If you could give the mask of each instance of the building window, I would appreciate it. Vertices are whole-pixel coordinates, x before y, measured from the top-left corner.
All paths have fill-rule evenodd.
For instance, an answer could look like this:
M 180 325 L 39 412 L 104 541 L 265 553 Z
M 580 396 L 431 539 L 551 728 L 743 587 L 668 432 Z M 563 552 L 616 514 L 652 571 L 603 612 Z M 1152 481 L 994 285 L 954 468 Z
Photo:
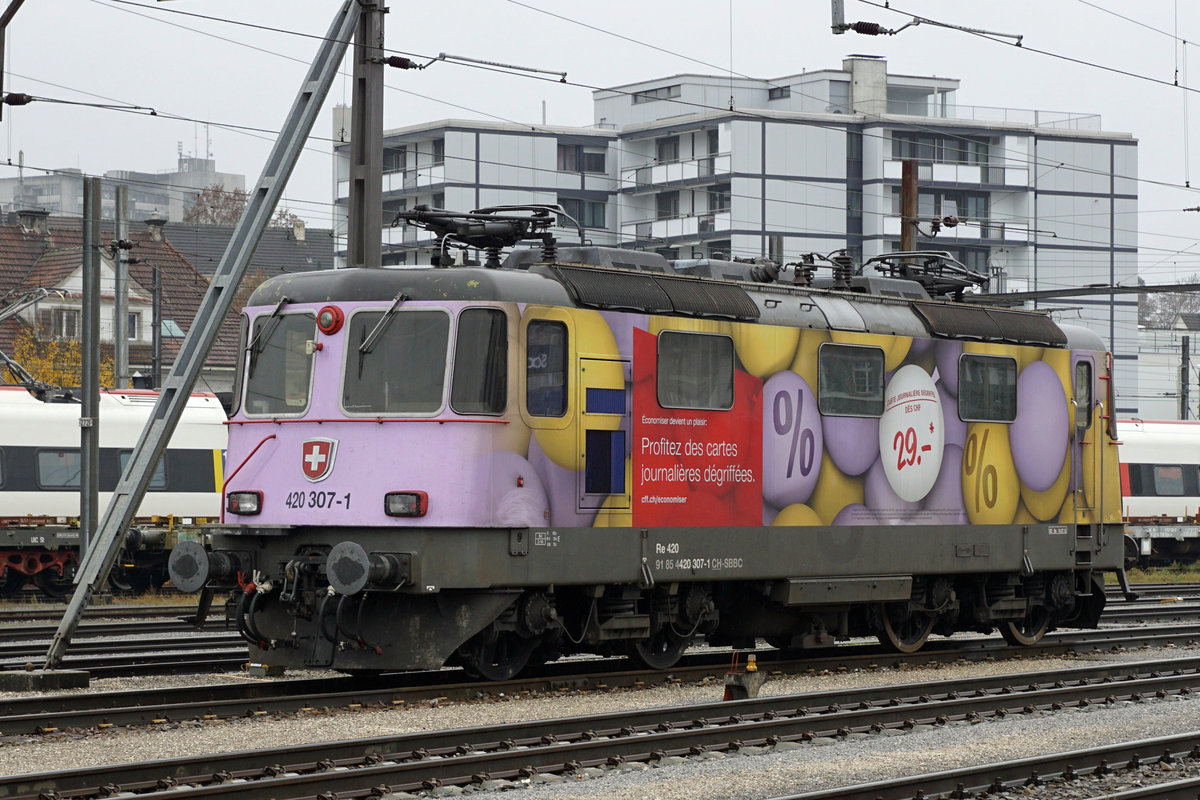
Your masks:
M 671 137 L 666 137 L 656 140 L 656 158 L 658 162 L 671 162 L 679 159 L 679 136 L 673 136 Z
M 437 139 L 432 141 L 432 163 L 435 165 L 444 164 L 444 139 Z
M 893 159 L 915 159 L 926 162 L 968 164 L 987 166 L 989 159 L 989 141 L 983 138 L 973 137 L 901 132 L 897 131 L 892 134 Z
M 989 422 L 1011 422 L 1015 420 L 1017 411 L 1017 373 L 1016 362 L 1014 358 L 964 354 L 959 360 L 959 417 L 964 421 Z
M 40 337 L 52 339 L 76 339 L 78 334 L 78 311 L 70 309 L 55 309 L 51 310 L 38 310 L 38 325 Z
M 825 343 L 820 346 L 818 357 L 818 405 L 821 415 L 872 417 L 880 417 L 884 410 L 884 354 L 881 348 Z
M 382 169 L 384 173 L 395 172 L 400 172 L 406 170 L 406 160 L 407 150 L 406 146 L 399 146 L 401 147 L 384 149 L 383 156 Z
M 590 228 L 605 228 L 605 203 L 601 201 L 592 201 L 573 198 L 563 198 L 559 200 L 565 212 L 583 227 Z
M 606 153 L 601 150 L 590 150 L 578 145 L 570 145 L 558 144 L 557 149 L 557 170 L 567 172 L 606 173 Z
M 707 130 L 707 141 L 708 153 L 711 155 L 716 155 L 719 151 L 719 129 L 715 128 Z
M 141 327 L 142 315 L 140 312 L 130 312 L 127 316 L 127 339 L 132 340 L 140 340 L 142 337 L 142 325 Z
M 681 92 L 681 85 L 677 84 L 633 93 L 631 103 L 636 104 L 658 100 L 675 98 L 680 96 Z
M 768 100 L 776 100 L 788 98 L 791 96 L 790 86 L 783 86 L 781 87 L 773 87 L 769 89 L 768 96 Z
M 657 397 L 659 405 L 665 408 L 679 408 L 725 410 L 732 408 L 734 397 L 734 350 L 732 340 L 728 336 L 663 330 L 658 339 L 658 366 Z
M 439 192 L 432 195 L 432 207 L 436 209 L 442 209 L 445 205 L 445 196 L 444 192 Z
M 679 216 L 679 194 L 676 190 L 658 194 L 655 199 L 656 205 L 656 219 L 667 219 Z
M 710 213 L 728 211 L 730 208 L 731 184 L 717 184 L 709 189 L 708 194 L 708 209 Z

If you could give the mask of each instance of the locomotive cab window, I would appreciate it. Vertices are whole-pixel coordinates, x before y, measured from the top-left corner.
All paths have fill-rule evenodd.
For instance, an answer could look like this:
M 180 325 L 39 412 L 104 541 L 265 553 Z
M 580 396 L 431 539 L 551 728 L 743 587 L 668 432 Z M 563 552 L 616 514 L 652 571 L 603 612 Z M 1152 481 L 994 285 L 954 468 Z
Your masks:
M 565 325 L 558 321 L 532 320 L 527 327 L 526 368 L 526 405 L 531 416 L 550 417 L 562 417 L 567 413 L 567 390 L 566 373 L 568 354 L 568 333 Z
M 433 414 L 442 409 L 450 325 L 450 316 L 441 310 L 401 310 L 392 312 L 361 312 L 354 314 L 348 326 L 348 342 L 342 398 L 343 409 L 349 414 Z
M 884 410 L 884 354 L 881 348 L 825 343 L 820 346 L 818 357 L 818 405 L 821 415 L 871 417 L 881 417 Z
M 658 364 L 657 397 L 660 407 L 717 410 L 732 409 L 734 398 L 734 350 L 732 339 L 728 336 L 664 330 L 658 337 Z
M 306 351 L 307 342 L 316 339 L 315 317 L 309 313 L 299 314 L 263 314 L 254 321 L 248 347 L 245 410 L 250 415 L 302 414 L 307 407 L 311 382 L 312 358 Z
M 1017 371 L 1015 358 L 965 354 L 959 360 L 959 417 L 964 421 L 987 422 L 1012 422 L 1016 419 Z
M 498 309 L 465 309 L 459 316 L 455 350 L 451 398 L 451 406 L 454 411 L 464 414 L 502 414 L 507 407 L 507 317 Z

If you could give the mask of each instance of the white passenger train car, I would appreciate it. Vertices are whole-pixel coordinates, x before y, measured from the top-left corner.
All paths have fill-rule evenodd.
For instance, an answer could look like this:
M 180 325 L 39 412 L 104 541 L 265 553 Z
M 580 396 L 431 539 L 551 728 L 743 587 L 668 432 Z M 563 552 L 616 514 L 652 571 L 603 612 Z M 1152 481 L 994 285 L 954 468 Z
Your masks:
M 30 581 L 52 595 L 66 590 L 78 560 L 81 462 L 79 421 L 82 407 L 76 398 L 61 390 L 43 401 L 19 386 L 0 386 L 0 594 L 13 593 Z M 191 397 L 135 517 L 113 577 L 115 587 L 138 590 L 165 580 L 165 560 L 172 544 L 196 525 L 219 519 L 224 455 L 227 440 L 226 415 L 217 396 L 200 392 Z M 105 509 L 158 396 L 156 392 L 138 390 L 102 390 L 99 409 L 99 508 Z
M 1123 511 L 1127 524 L 1127 560 L 1136 559 L 1145 562 L 1169 562 L 1179 560 L 1193 560 L 1200 555 L 1200 421 L 1160 421 L 1128 419 L 1118 421 Z

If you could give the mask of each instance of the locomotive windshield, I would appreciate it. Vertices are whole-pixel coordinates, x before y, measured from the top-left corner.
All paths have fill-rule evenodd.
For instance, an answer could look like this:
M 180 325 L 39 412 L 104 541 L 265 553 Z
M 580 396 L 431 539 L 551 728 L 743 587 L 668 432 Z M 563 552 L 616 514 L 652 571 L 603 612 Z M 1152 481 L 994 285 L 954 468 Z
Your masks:
M 354 315 L 349 324 L 349 342 L 342 399 L 343 410 L 352 414 L 397 413 L 436 413 L 442 406 L 448 347 L 450 318 L 444 311 L 404 310 L 396 313 L 388 326 L 382 329 L 373 347 L 365 351 L 360 348 L 383 317 L 383 312 L 361 312 Z
M 302 413 L 308 405 L 312 361 L 306 350 L 306 343 L 316 338 L 315 318 L 310 314 L 287 314 L 282 316 L 264 315 L 254 321 L 247 372 L 245 409 L 250 414 L 291 414 Z

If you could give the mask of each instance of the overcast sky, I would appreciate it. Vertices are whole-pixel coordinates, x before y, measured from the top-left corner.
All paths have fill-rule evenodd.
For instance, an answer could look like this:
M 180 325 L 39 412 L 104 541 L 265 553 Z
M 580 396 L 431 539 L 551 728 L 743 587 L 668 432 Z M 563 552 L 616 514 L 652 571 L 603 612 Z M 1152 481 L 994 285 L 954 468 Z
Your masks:
M 886 56 L 892 73 L 960 78 L 958 104 L 1099 114 L 1105 131 L 1130 133 L 1139 140 L 1140 173 L 1139 228 L 1141 269 L 1152 281 L 1180 280 L 1200 271 L 1200 212 L 1181 211 L 1200 204 L 1200 173 L 1200 93 L 1183 88 L 1200 83 L 1200 6 L 1193 0 L 1011 0 L 969 3 L 946 0 L 900 0 L 891 11 L 856 0 L 846 0 L 846 17 L 897 28 L 917 15 L 946 23 L 1022 35 L 1025 48 L 926 23 L 882 38 L 830 33 L 830 0 L 741 0 L 735 2 L 527 0 L 465 0 L 413 3 L 392 0 L 386 22 L 386 47 L 392 53 L 435 55 L 441 52 L 565 72 L 572 86 L 439 63 L 422 72 L 388 70 L 384 129 L 448 118 L 495 119 L 540 125 L 544 106 L 549 125 L 589 125 L 593 120 L 590 89 L 686 72 L 772 77 L 839 66 L 850 52 Z M 50 102 L 3 110 L 0 135 L 7 161 L 0 176 L 15 177 L 19 151 L 28 169 L 74 167 L 97 176 L 108 170 L 173 171 L 179 148 L 186 155 L 212 155 L 221 171 L 245 174 L 248 189 L 254 183 L 318 44 L 312 37 L 326 33 L 340 0 L 135 0 L 27 0 L 7 30 L 5 90 L 61 101 L 134 105 L 200 122 Z M 336 83 L 285 194 L 284 205 L 316 226 L 329 227 L 332 210 L 331 108 L 350 99 L 349 69 Z

